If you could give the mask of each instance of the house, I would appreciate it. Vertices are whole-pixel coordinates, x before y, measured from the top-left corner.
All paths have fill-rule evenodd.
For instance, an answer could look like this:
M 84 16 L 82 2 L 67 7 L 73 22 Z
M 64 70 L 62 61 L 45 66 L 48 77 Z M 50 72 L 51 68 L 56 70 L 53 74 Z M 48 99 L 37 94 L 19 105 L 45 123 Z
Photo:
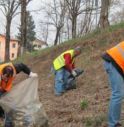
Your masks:
M 19 45 L 18 40 L 14 39 L 11 39 L 10 42 L 10 60 L 13 60 L 17 58 L 18 50 Z M 4 62 L 5 60 L 5 37 L 6 39 L 5 35 L 0 34 L 0 62 Z
M 34 50 L 40 50 L 44 48 L 48 47 L 48 44 L 45 42 L 41 40 L 37 39 L 35 39 L 32 44 L 33 44 Z

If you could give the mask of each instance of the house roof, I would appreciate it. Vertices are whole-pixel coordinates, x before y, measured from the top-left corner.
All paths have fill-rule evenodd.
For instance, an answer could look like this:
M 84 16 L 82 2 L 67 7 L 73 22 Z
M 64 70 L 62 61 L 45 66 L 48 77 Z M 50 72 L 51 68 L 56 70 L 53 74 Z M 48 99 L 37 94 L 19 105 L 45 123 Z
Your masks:
M 14 41 L 18 42 L 18 40 L 13 38 L 11 38 L 10 41 Z M 0 36 L 6 38 L 6 36 L 2 34 L 0 34 Z
M 39 39 L 37 39 L 33 40 L 35 41 L 48 46 L 47 42 L 43 41 Z

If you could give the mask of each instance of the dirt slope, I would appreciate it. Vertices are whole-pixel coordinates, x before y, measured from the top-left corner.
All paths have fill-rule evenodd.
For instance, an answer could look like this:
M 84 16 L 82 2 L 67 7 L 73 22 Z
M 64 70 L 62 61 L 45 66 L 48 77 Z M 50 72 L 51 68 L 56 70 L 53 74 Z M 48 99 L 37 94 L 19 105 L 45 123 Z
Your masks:
M 30 58 L 27 63 L 32 69 L 33 71 L 38 73 L 39 77 L 39 93 L 40 99 L 44 106 L 49 117 L 50 122 L 50 127 L 106 127 L 106 117 L 110 91 L 108 87 L 108 82 L 106 74 L 103 67 L 103 60 L 101 59 L 101 55 L 107 48 L 111 47 L 117 43 L 115 42 L 117 42 L 124 39 L 123 32 L 124 34 L 124 30 L 119 30 L 110 34 L 106 34 L 103 36 L 100 35 L 84 41 L 82 40 L 76 43 L 69 45 L 71 44 L 66 44 L 66 46 L 63 45 L 56 48 L 47 53 L 45 53 L 40 56 L 34 58 Z M 54 86 L 54 76 L 50 74 L 50 69 L 53 58 L 54 58 L 59 55 L 59 54 L 65 50 L 77 46 L 75 45 L 80 45 L 83 49 L 83 53 L 76 59 L 77 67 L 82 68 L 85 70 L 83 75 L 82 76 L 78 78 L 77 85 L 77 89 L 68 91 L 63 95 L 59 97 L 54 96 L 53 88 Z M 80 102 L 84 99 L 88 101 L 88 106 L 83 111 L 80 106 Z M 21 74 L 17 76 L 15 84 L 21 80 L 24 79 L 25 76 Z M 102 40 L 106 40 L 104 41 L 109 42 L 111 43 L 105 43 L 101 44 Z

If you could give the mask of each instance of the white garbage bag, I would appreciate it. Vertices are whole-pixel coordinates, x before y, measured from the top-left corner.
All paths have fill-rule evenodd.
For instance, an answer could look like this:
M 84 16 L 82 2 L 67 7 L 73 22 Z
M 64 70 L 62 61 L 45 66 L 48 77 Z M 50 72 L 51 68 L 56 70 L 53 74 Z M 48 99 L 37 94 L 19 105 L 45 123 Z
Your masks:
M 2 107 L 7 114 L 8 112 L 11 116 L 13 121 L 14 127 L 35 127 L 33 126 L 40 127 L 47 127 L 48 125 L 48 118 L 42 105 L 40 101 L 39 102 L 38 89 L 38 78 L 29 78 L 14 86 L 10 92 L 5 95 L 1 97 L 0 102 L 0 106 L 2 106 Z

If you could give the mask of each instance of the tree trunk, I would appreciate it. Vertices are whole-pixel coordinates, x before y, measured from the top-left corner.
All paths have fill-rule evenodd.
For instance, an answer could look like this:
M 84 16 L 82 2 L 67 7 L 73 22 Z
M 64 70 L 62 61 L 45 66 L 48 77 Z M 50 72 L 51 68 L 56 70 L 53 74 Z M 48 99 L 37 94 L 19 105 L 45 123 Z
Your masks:
M 12 20 L 11 17 L 7 17 L 6 21 L 7 19 L 6 28 L 6 33 L 5 46 L 5 60 L 6 62 L 10 60 L 10 54 L 11 56 L 10 51 L 10 34 L 11 20 Z
M 70 37 L 70 35 L 69 32 L 70 34 L 69 29 L 70 31 L 69 23 L 69 19 L 67 19 L 67 37 L 69 41 Z
M 57 45 L 58 41 L 58 40 L 60 33 L 61 28 L 57 28 L 56 37 L 55 38 L 54 45 Z
M 101 10 L 100 14 L 99 27 L 101 28 L 105 28 L 109 26 L 108 14 L 109 12 L 110 0 L 101 0 Z
M 77 22 L 77 17 L 75 16 L 73 16 L 72 19 L 72 38 L 76 38 L 76 27 L 77 23 L 76 20 Z
M 27 38 L 26 40 L 27 30 L 26 25 L 27 27 L 26 18 L 26 0 L 21 0 L 21 48 L 23 51 L 22 50 L 21 53 L 22 56 L 23 52 L 25 52 L 26 48 L 26 47 Z

